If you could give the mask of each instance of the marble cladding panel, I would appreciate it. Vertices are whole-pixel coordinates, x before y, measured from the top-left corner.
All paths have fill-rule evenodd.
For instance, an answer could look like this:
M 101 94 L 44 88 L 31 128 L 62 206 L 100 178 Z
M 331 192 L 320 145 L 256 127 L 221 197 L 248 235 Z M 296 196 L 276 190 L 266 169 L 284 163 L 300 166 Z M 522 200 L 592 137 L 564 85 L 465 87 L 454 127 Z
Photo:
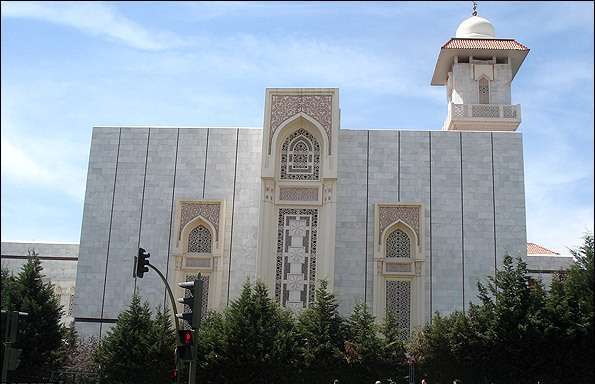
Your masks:
M 431 132 L 432 192 L 431 202 L 432 216 L 431 230 L 432 264 L 432 310 L 446 313 L 463 309 L 463 269 L 462 236 L 461 193 L 461 173 L 460 136 L 458 132 Z
M 261 152 L 262 130 L 256 129 L 240 129 L 239 134 L 237 168 L 236 177 L 234 219 L 230 284 L 230 300 L 239 296 L 242 287 L 247 278 L 254 283 L 256 276 L 256 265 L 261 186 L 260 170 Z
M 500 266 L 505 255 L 509 254 L 514 257 L 524 257 L 526 253 L 526 226 L 524 180 L 524 171 L 522 141 L 521 133 L 505 132 L 493 132 L 494 164 L 496 227 L 496 254 L 498 267 Z
M 173 257 L 168 251 L 170 227 L 174 225 L 172 214 L 172 200 L 176 155 L 176 148 L 179 129 L 151 128 L 150 131 L 145 183 L 140 240 L 140 246 L 151 254 L 150 262 L 165 274 L 167 270 L 168 260 L 172 261 Z M 159 306 L 170 308 L 169 298 L 166 300 L 166 291 L 161 279 L 151 270 L 145 278 L 137 279 L 137 288 L 143 300 L 147 300 L 152 308 Z
M 364 300 L 365 291 L 366 241 L 366 183 L 368 136 L 368 131 L 342 130 L 339 135 L 338 172 L 337 186 L 336 233 L 335 268 L 334 291 L 340 304 L 340 312 L 345 313 L 350 313 L 355 303 Z
M 73 312 L 75 317 L 100 317 L 105 273 L 110 220 L 116 167 L 120 128 L 93 128 L 87 176 L 79 252 L 79 259 L 77 263 L 76 289 Z
M 400 157 L 399 161 L 400 175 L 400 182 L 399 197 L 401 202 L 421 203 L 423 206 L 423 221 L 424 225 L 422 229 L 423 238 L 421 246 L 421 251 L 425 259 L 424 266 L 426 297 L 425 298 L 425 312 L 428 320 L 432 312 L 431 308 L 430 295 L 431 284 L 430 273 L 431 264 L 430 255 L 430 152 L 430 145 L 429 132 L 413 131 L 400 131 Z
M 462 151 L 463 197 L 464 247 L 465 305 L 478 302 L 478 296 L 477 282 L 486 282 L 487 276 L 494 275 L 495 269 L 494 220 L 494 203 L 492 191 L 492 177 L 491 132 L 462 132 Z
M 105 293 L 103 301 L 103 318 L 115 319 L 119 313 L 127 307 L 134 290 L 133 268 L 134 258 L 138 251 L 140 222 L 145 174 L 145 165 L 147 156 L 148 134 L 148 128 L 122 128 L 113 206 L 111 234 L 108 253 L 107 274 L 105 281 Z
M 398 196 L 398 155 L 399 151 L 398 144 L 398 131 L 381 130 L 369 131 L 370 144 L 369 142 L 368 169 L 368 188 L 367 195 L 368 212 L 367 223 L 368 227 L 367 240 L 366 303 L 372 308 L 374 294 L 373 290 L 374 272 L 374 242 L 375 204 L 380 203 L 393 203 L 397 202 Z
M 217 306 L 224 307 L 227 303 L 230 249 L 233 203 L 234 193 L 234 183 L 236 176 L 236 154 L 238 133 L 238 129 L 216 128 L 210 128 L 209 143 L 207 154 L 206 167 L 205 199 L 225 200 L 225 235 L 223 251 L 221 259 L 217 261 L 223 272 L 221 296 L 218 300 Z

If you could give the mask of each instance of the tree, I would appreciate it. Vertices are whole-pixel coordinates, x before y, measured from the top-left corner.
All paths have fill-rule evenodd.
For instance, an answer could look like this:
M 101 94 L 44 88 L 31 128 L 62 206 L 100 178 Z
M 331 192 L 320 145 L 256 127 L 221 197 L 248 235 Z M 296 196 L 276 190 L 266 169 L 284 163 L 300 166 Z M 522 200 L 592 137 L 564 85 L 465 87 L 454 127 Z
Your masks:
M 8 269 L 3 267 L 1 270 L 0 287 L 1 301 L 1 308 L 5 310 L 12 310 L 16 305 L 12 303 L 16 297 L 16 289 L 14 286 L 16 280 L 14 276 L 10 272 Z M 1 336 L 4 337 L 4 335 Z
M 290 381 L 287 368 L 295 365 L 293 350 L 295 343 L 295 328 L 292 316 L 271 299 L 265 285 L 258 281 L 253 288 L 247 281 L 238 299 L 234 300 L 221 316 L 211 314 L 199 331 L 198 343 L 200 347 L 199 351 L 199 378 L 211 382 L 236 383 L 280 383 Z
M 354 310 L 348 321 L 348 339 L 345 343 L 345 348 L 344 353 L 350 374 L 349 381 L 354 382 L 364 382 L 373 381 L 381 378 L 382 373 L 380 369 L 382 366 L 382 341 L 379 335 L 379 328 L 365 303 L 359 303 L 354 306 Z
M 398 323 L 397 319 L 392 312 L 387 312 L 384 322 L 380 325 L 380 331 L 382 340 L 381 363 L 379 370 L 382 376 L 387 382 L 405 376 L 407 371 L 407 367 L 405 343 L 402 339 L 402 331 Z
M 132 298 L 129 307 L 124 311 L 120 313 L 114 326 L 100 344 L 93 356 L 94 363 L 98 366 L 100 377 L 107 382 L 114 383 L 128 383 L 132 382 L 155 383 L 162 383 L 167 381 L 170 373 L 174 368 L 175 333 L 172 328 L 168 313 L 158 310 L 155 318 L 153 318 L 147 302 L 141 305 L 141 298 L 135 294 Z
M 51 370 L 61 367 L 64 360 L 64 339 L 66 335 L 65 327 L 60 323 L 63 312 L 53 286 L 50 282 L 44 282 L 43 268 L 37 254 L 34 250 L 30 250 L 28 259 L 16 277 L 9 276 L 5 269 L 2 273 L 2 308 L 8 310 L 26 312 L 29 316 L 19 320 L 19 332 L 15 348 L 22 349 L 21 362 L 16 371 L 12 373 L 14 379 L 26 379 L 38 376 L 47 376 Z
M 455 379 L 461 379 L 465 371 L 469 377 L 472 364 L 465 364 L 465 356 L 470 354 L 468 341 L 471 330 L 468 320 L 464 312 L 456 311 L 446 316 L 436 313 L 431 323 L 422 330 L 414 334 L 408 346 L 409 353 L 414 357 L 418 364 L 422 375 L 428 375 L 435 383 L 450 383 Z
M 594 242 L 592 233 L 588 233 L 583 237 L 584 243 L 577 250 L 570 250 L 576 262 L 567 272 L 556 276 L 552 282 L 546 305 L 548 323 L 545 331 L 547 338 L 557 347 L 546 350 L 551 361 L 557 362 L 548 366 L 548 376 L 560 382 L 566 381 L 581 382 L 592 382 L 594 378 L 592 363 L 594 356 L 593 320 L 594 316 L 593 303 L 593 293 L 594 275 L 593 258 Z
M 338 304 L 334 295 L 328 292 L 328 281 L 322 280 L 316 290 L 314 303 L 300 315 L 298 320 L 299 350 L 303 364 L 303 376 L 305 382 L 329 382 L 335 378 L 345 376 L 344 369 L 345 362 L 343 353 L 347 330 L 344 319 L 340 315 L 338 311 Z
M 489 277 L 487 283 L 478 283 L 479 303 L 470 305 L 469 313 L 455 312 L 443 317 L 439 315 L 417 335 L 410 347 L 411 352 L 417 356 L 421 368 L 434 382 L 445 383 L 461 378 L 465 382 L 485 382 L 498 383 L 521 382 L 549 382 L 545 368 L 554 362 L 548 360 L 543 351 L 553 347 L 544 336 L 544 328 L 547 323 L 544 311 L 546 294 L 541 284 L 530 280 L 525 263 L 520 258 L 515 261 L 509 256 L 505 256 L 502 267 L 497 271 L 495 277 Z

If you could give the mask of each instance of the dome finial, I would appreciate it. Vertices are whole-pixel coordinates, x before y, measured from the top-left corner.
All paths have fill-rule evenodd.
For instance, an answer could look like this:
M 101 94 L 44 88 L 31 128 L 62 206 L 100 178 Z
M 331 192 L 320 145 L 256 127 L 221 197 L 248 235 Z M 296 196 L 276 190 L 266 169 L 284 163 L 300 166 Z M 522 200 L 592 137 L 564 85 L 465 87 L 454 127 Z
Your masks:
M 472 16 L 477 16 L 477 3 L 476 1 L 472 1 L 473 5 L 473 9 Z

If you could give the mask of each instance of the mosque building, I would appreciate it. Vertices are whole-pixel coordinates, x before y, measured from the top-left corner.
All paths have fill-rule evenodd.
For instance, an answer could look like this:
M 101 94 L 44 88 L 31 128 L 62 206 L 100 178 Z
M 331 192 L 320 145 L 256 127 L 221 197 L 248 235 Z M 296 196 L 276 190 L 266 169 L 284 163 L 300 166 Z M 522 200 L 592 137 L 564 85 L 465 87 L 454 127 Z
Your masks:
M 323 278 L 338 299 L 342 313 L 349 313 L 356 302 L 366 302 L 380 321 L 390 312 L 395 315 L 405 338 L 411 331 L 429 321 L 432 314 L 464 310 L 477 299 L 477 282 L 495 273 L 505 255 L 527 257 L 522 135 L 517 130 L 521 121 L 521 106 L 512 102 L 511 84 L 530 49 L 513 39 L 497 38 L 491 22 L 475 15 L 460 23 L 455 35 L 441 47 L 430 85 L 444 87 L 447 95 L 446 116 L 442 130 L 341 130 L 339 88 L 267 88 L 263 128 L 226 128 L 93 127 L 80 245 L 74 307 L 75 326 L 81 335 L 104 335 L 122 310 L 126 308 L 135 289 L 153 306 L 169 304 L 162 281 L 151 271 L 142 279 L 132 278 L 133 260 L 140 246 L 151 253 L 150 262 L 165 274 L 177 297 L 184 295 L 176 283 L 201 275 L 205 284 L 201 305 L 207 310 L 221 310 L 238 296 L 246 279 L 263 281 L 276 301 L 297 314 L 314 302 L 315 288 Z

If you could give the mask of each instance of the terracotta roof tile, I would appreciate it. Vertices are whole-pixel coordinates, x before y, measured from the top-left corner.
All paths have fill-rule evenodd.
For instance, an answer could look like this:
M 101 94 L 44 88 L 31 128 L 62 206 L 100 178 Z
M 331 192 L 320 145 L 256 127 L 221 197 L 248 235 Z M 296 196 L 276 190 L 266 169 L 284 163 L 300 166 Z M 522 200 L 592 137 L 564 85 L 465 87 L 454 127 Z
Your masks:
M 482 49 L 505 50 L 529 50 L 527 47 L 519 43 L 513 39 L 483 39 L 461 38 L 453 38 L 442 46 L 442 49 Z
M 527 254 L 530 255 L 559 255 L 559 253 L 550 250 L 544 247 L 534 243 L 527 243 Z

